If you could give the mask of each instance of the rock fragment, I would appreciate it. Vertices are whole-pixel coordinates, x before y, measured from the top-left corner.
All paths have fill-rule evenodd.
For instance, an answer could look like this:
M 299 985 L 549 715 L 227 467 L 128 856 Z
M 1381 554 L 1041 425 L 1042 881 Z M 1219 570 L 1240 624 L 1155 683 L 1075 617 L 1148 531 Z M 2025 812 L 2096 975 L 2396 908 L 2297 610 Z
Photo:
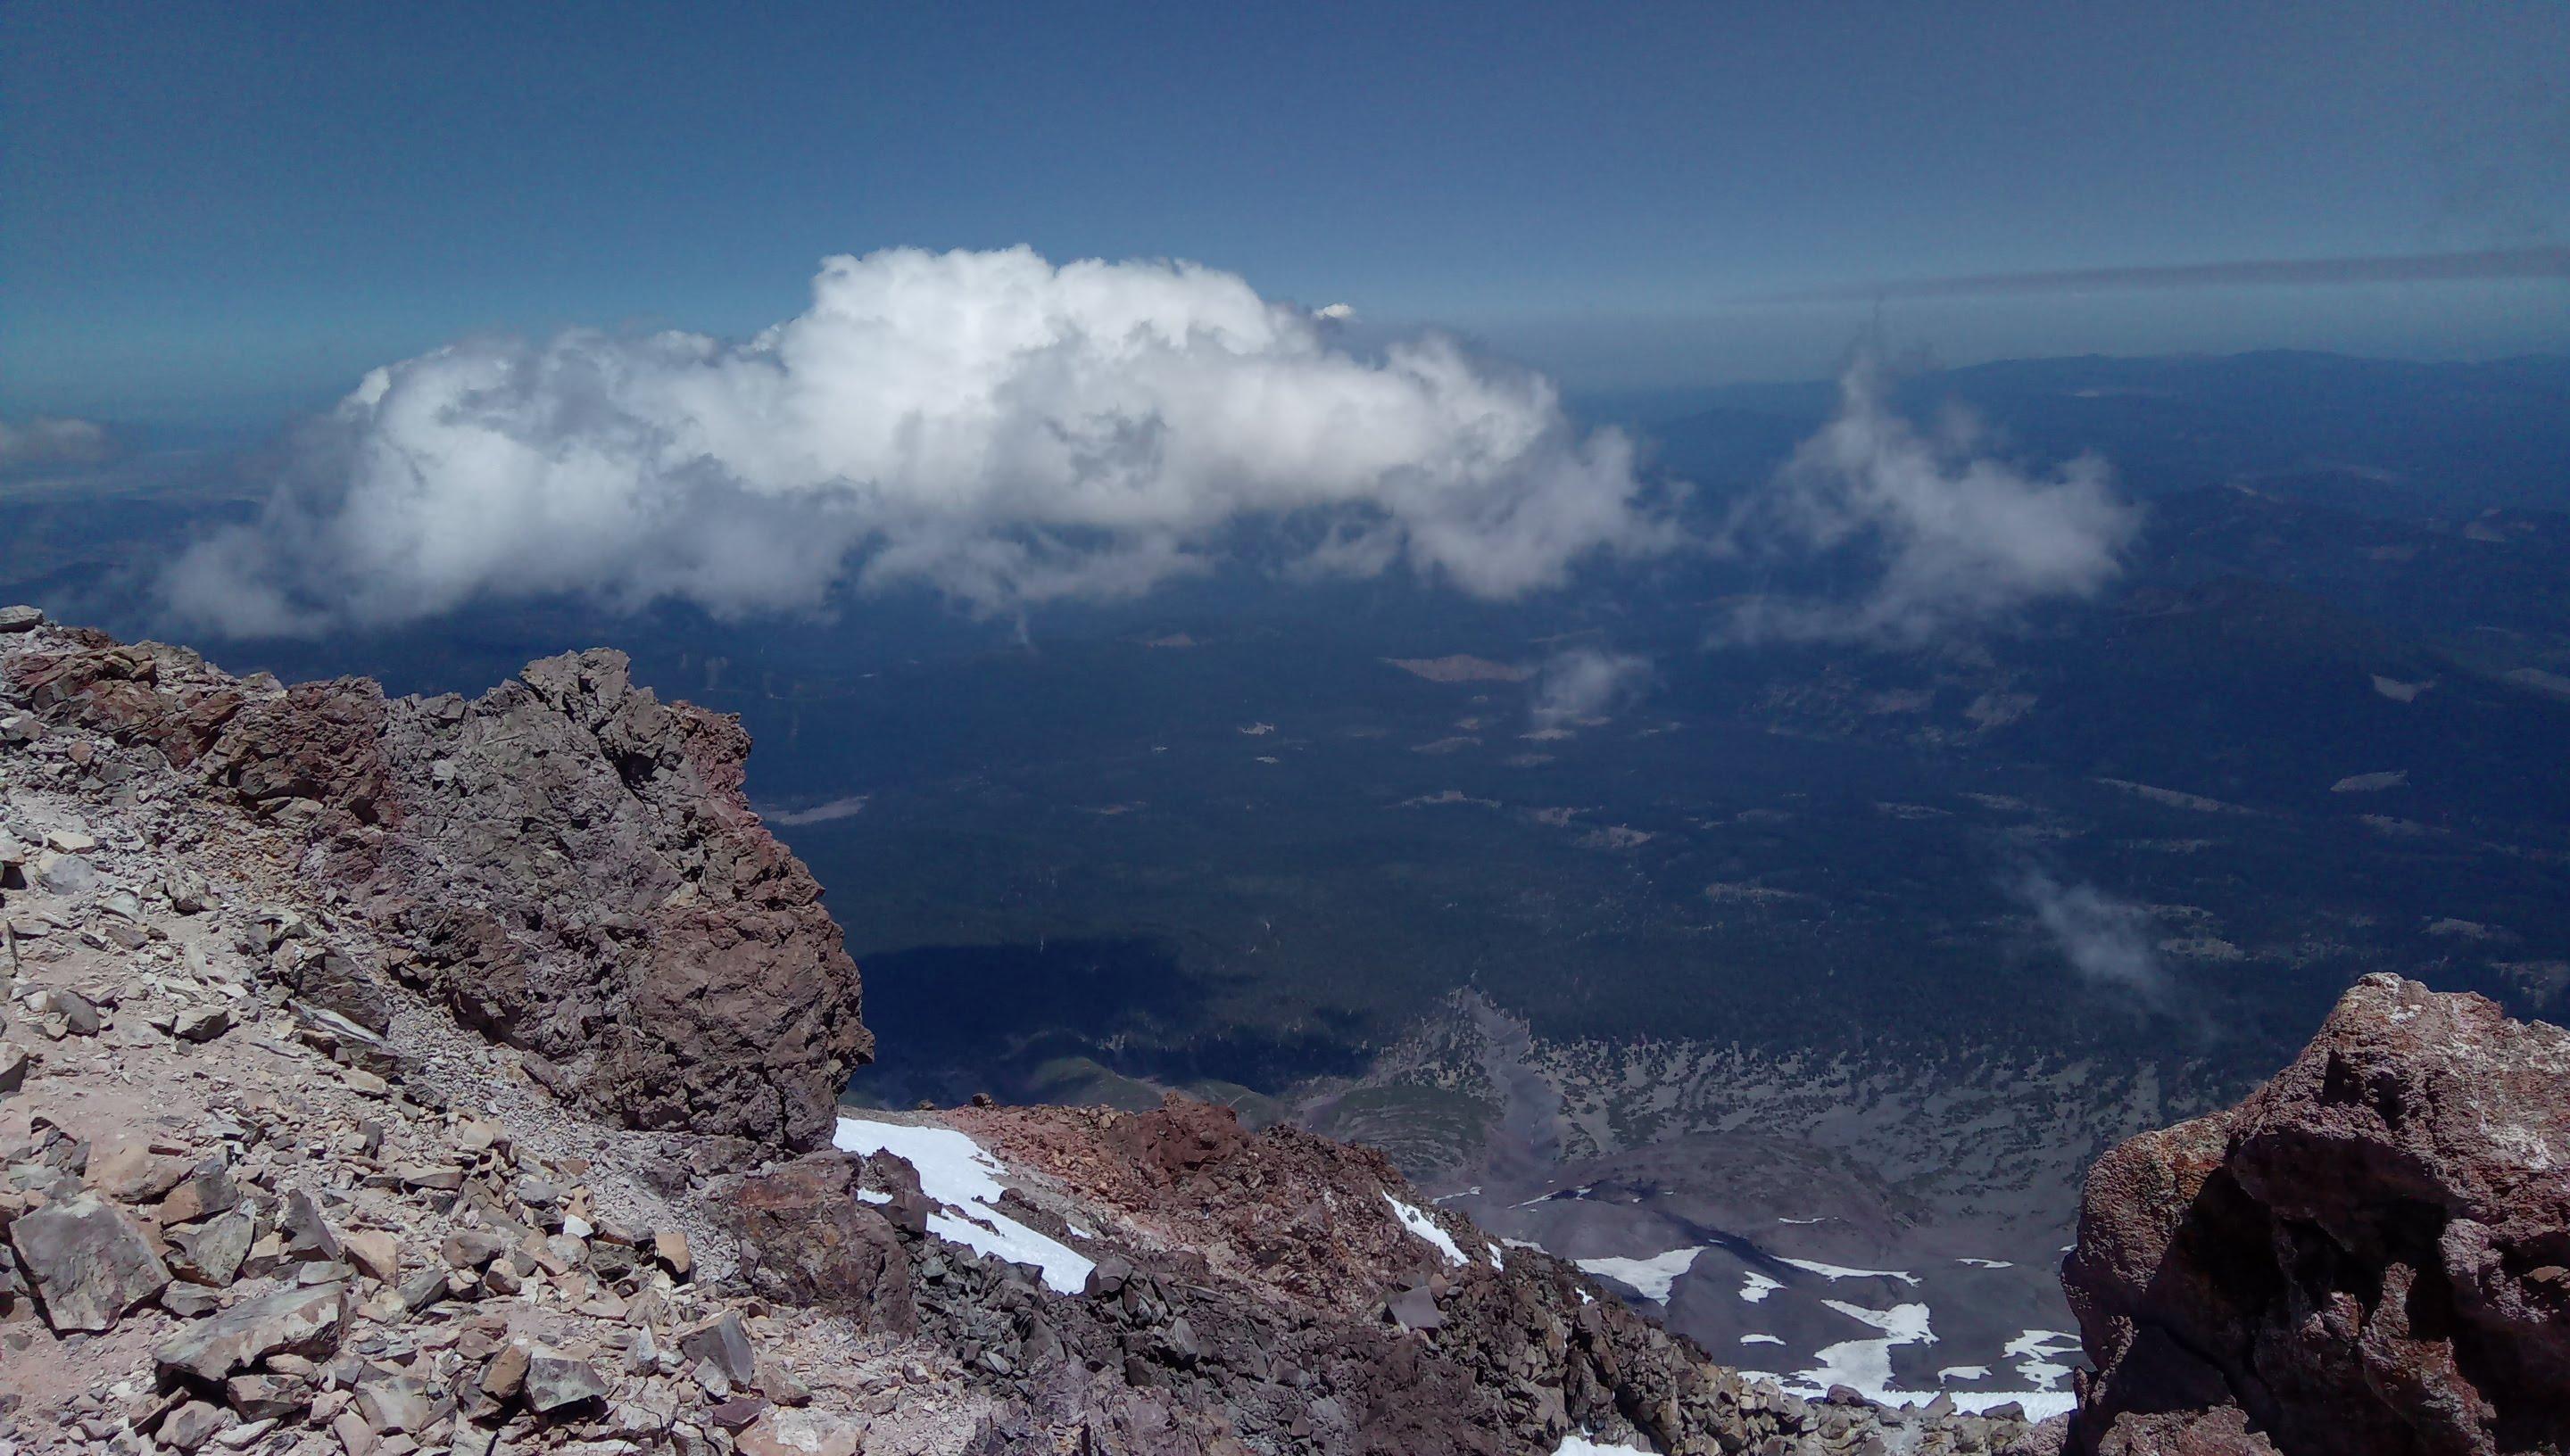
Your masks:
M 740 1456 L 857 1456 L 863 1448 L 863 1427 L 845 1417 L 808 1409 L 771 1409 L 735 1437 Z
M 231 1021 L 228 1011 L 218 1006 L 191 1008 L 178 1014 L 173 1027 L 173 1034 L 182 1041 L 201 1044 L 217 1038 L 230 1029 Z
M 426 1382 L 407 1376 L 384 1376 L 360 1381 L 355 1390 L 355 1405 L 376 1434 L 407 1433 L 422 1430 L 434 1420 L 439 1409 Z
M 217 1287 L 229 1285 L 240 1274 L 258 1236 L 256 1218 L 244 1212 L 230 1210 L 195 1226 L 173 1230 L 168 1236 L 171 1244 L 170 1267 L 178 1276 L 203 1285 Z
M 336 1283 L 283 1289 L 246 1300 L 184 1329 L 153 1349 L 154 1362 L 166 1372 L 188 1376 L 211 1386 L 281 1351 L 318 1359 L 333 1350 L 344 1326 L 346 1285 Z
M 381 1282 L 389 1284 L 398 1279 L 399 1240 L 393 1233 L 379 1231 L 357 1231 L 340 1236 L 341 1246 L 350 1263 L 360 1272 Z
M 294 1417 L 311 1404 L 312 1394 L 310 1383 L 301 1377 L 281 1374 L 256 1373 L 232 1376 L 223 1385 L 226 1404 L 245 1422 Z
M 605 1377 L 590 1360 L 539 1347 L 528 1354 L 523 1385 L 527 1406 L 539 1414 L 553 1414 L 606 1398 L 609 1387 Z
M 285 1250 L 292 1257 L 325 1262 L 338 1262 L 343 1256 L 343 1247 L 339 1238 L 308 1194 L 298 1188 L 286 1193 L 278 1228 L 285 1240 Z
M 220 1408 L 204 1401 L 188 1401 L 164 1417 L 157 1432 L 158 1438 L 163 1445 L 184 1452 L 196 1452 L 216 1434 L 226 1422 Z
M 163 1201 L 158 1213 L 164 1227 L 190 1223 L 234 1209 L 241 1199 L 238 1190 L 231 1178 L 228 1160 L 218 1153 L 197 1164 L 188 1175 Z
M 689 1360 L 707 1362 L 721 1372 L 734 1388 L 749 1386 L 756 1377 L 756 1356 L 737 1311 L 726 1310 L 722 1315 L 679 1334 L 677 1347 Z
M 84 856 L 65 854 L 48 854 L 39 860 L 34 883 L 49 894 L 64 897 L 74 897 L 87 894 L 98 886 L 100 878 L 95 866 Z

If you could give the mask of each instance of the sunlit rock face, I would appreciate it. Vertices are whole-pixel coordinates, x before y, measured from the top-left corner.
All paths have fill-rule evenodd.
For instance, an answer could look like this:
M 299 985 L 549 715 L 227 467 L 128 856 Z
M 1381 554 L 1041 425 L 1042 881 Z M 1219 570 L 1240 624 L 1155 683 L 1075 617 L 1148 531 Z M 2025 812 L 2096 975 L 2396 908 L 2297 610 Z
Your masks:
M 2372 975 L 2353 986 L 2303 1055 L 2239 1107 L 2133 1140 L 2102 1159 L 2087 1179 L 2077 1246 L 2064 1278 L 2098 1374 L 2086 1383 L 2078 1433 L 2088 1449 L 2249 1450 L 2260 1440 L 2283 1452 L 2407 1453 L 2557 1450 L 2570 1427 L 2570 1034 L 2542 1022 L 2515 1022 L 2479 995 L 2437 993 L 2392 975 Z

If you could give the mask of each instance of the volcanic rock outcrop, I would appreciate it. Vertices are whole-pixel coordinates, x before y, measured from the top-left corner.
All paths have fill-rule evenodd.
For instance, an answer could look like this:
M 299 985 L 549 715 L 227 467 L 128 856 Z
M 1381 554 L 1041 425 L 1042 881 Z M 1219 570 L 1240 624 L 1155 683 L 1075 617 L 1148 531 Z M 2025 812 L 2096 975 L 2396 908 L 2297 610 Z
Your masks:
M 2392 975 L 2372 975 L 2350 989 L 2302 1056 L 2239 1107 L 2132 1140 L 2100 1160 L 2086 1182 L 2077 1244 L 2063 1277 L 2096 1372 L 2084 1377 L 2074 1439 L 2082 1450 L 2116 1453 L 2280 1453 L 2284 1456 L 2466 1456 L 2570 1449 L 2570 1031 L 2512 1020 L 2476 994 L 2440 994 Z
M 805 1149 L 827 1141 L 838 1088 L 871 1053 L 857 974 L 808 871 L 758 824 L 740 790 L 749 740 L 734 718 L 659 699 L 631 683 L 623 654 L 597 650 L 543 660 L 484 697 L 391 698 L 362 678 L 284 687 L 264 675 L 235 680 L 185 649 L 71 629 L 31 633 L 8 655 L 0 692 L 38 717 L 155 749 L 208 796 L 308 847 L 286 868 L 307 899 L 364 916 L 384 952 L 367 958 L 300 921 L 271 923 L 261 953 L 286 952 L 301 995 L 380 1034 L 388 1017 L 388 977 L 425 989 L 468 1024 L 546 1059 L 535 1065 L 581 1103 L 634 1127 L 728 1135 Z M 188 844 L 171 845 L 173 871 L 185 874 Z

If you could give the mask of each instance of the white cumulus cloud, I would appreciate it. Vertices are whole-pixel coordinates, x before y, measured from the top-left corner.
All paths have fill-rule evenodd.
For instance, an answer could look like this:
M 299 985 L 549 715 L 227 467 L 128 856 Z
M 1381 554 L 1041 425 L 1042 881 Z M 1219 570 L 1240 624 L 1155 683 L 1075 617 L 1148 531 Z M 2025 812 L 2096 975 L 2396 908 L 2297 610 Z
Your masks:
M 1638 475 L 1622 434 L 1576 430 L 1547 379 L 1491 365 L 1439 336 L 1394 343 L 1376 357 L 1350 352 L 1315 313 L 1264 300 L 1239 276 L 1182 262 L 1050 262 L 1022 247 L 988 252 L 899 249 L 827 260 L 805 312 L 740 343 L 687 333 L 463 342 L 378 370 L 303 437 L 260 522 L 201 542 L 163 582 L 180 613 L 221 631 L 260 633 L 412 620 L 480 599 L 579 593 L 620 605 L 682 598 L 723 614 L 811 606 L 843 579 L 867 589 L 920 583 L 988 612 L 1059 598 L 1125 595 L 1208 565 L 1242 524 L 1274 523 L 1301 546 L 1302 571 L 1373 573 L 1403 567 L 1486 598 L 1557 585 L 1586 556 L 1663 550 L 1679 540 Z
M 2048 472 L 2031 471 L 1991 455 L 1970 421 L 1955 415 L 1933 434 L 1920 430 L 1886 404 L 1880 374 L 1863 364 L 1843 378 L 1841 411 L 1798 450 L 1769 487 L 1735 515 L 1730 544 L 1753 554 L 1855 552 L 1872 561 L 1873 576 L 1861 590 L 1827 600 L 1764 600 L 1740 612 L 1726 630 L 1735 638 L 1868 639 L 1909 646 L 2001 618 L 2038 599 L 2092 596 L 2120 574 L 2122 553 L 2140 527 L 2140 513 L 2117 497 L 2109 465 L 2095 456 L 2080 456 Z

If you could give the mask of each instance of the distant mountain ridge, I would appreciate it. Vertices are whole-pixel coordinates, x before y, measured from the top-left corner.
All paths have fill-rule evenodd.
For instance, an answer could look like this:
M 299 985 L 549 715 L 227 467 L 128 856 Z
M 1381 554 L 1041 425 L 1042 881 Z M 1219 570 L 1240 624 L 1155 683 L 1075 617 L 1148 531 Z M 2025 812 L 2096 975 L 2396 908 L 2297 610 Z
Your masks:
M 2386 360 L 2305 351 L 2264 351 L 2231 355 L 2138 357 L 2084 356 L 2003 361 L 1895 375 L 1892 401 L 1923 419 L 1954 404 L 1970 409 L 2015 451 L 2054 460 L 2093 450 L 2112 462 L 2125 489 L 2145 499 L 2223 484 L 2277 482 L 2302 497 L 2379 515 L 2452 520 L 2494 507 L 2570 511 L 2570 356 L 2541 354 L 2475 364 Z M 1654 442 L 1660 465 L 1720 487 L 1760 478 L 1837 406 L 1835 385 L 1814 382 L 1746 385 L 1589 403 L 1592 413 L 1631 424 Z

